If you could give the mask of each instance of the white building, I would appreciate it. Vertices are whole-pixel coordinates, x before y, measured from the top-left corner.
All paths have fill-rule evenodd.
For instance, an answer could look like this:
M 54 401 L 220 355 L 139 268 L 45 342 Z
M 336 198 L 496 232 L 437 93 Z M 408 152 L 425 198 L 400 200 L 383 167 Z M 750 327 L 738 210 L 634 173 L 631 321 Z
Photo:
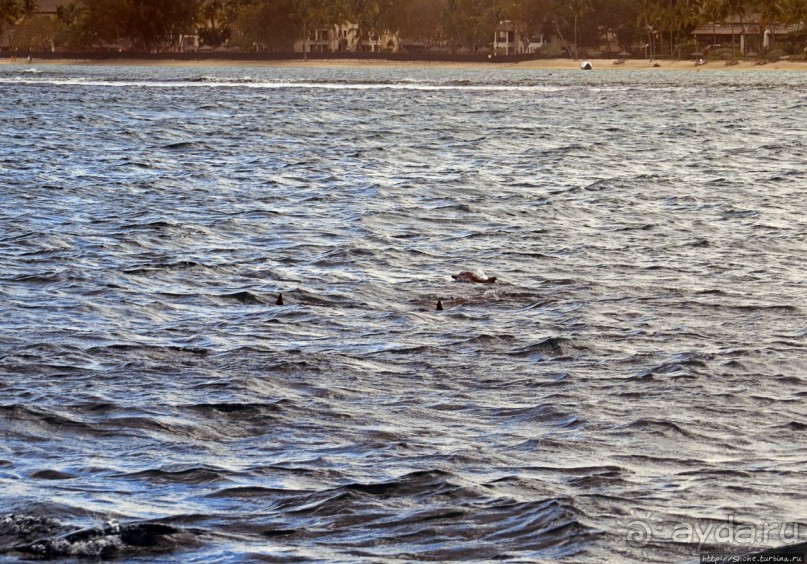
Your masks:
M 517 55 L 527 53 L 527 43 L 522 37 L 520 32 L 510 20 L 500 22 L 495 31 L 493 45 L 493 51 L 495 55 Z
M 294 48 L 296 52 L 301 52 L 316 53 L 343 52 L 360 52 L 379 53 L 384 51 L 397 52 L 399 47 L 398 36 L 386 33 L 382 34 L 370 33 L 359 39 L 359 28 L 357 24 L 351 23 L 345 23 L 323 28 L 309 30 L 306 41 L 299 40 L 295 42 Z

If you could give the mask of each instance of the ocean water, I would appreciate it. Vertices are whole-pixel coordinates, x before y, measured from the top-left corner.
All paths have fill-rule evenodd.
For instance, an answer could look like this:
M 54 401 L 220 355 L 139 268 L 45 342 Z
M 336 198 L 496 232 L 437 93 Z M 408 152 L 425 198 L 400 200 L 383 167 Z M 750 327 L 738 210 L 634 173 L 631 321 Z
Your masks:
M 0 66 L 0 559 L 106 557 L 145 562 L 522 560 L 526 561 L 690 562 L 702 552 L 748 554 L 776 546 L 803 550 L 807 535 L 805 495 L 807 368 L 807 73 L 687 71 L 639 72 L 407 69 L 66 67 Z M 463 270 L 483 270 L 496 284 L 466 284 L 450 277 Z

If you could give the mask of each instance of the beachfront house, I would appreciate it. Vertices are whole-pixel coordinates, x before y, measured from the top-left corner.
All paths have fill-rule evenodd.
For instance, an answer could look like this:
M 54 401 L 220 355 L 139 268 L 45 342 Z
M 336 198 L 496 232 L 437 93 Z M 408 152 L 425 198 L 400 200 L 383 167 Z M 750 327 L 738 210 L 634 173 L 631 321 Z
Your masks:
M 334 40 L 337 32 L 334 25 L 334 29 L 322 28 L 309 30 L 304 46 L 302 41 L 297 42 L 294 49 L 298 52 L 304 51 L 311 53 L 320 53 L 331 52 L 335 46 Z
M 525 41 L 517 27 L 510 21 L 500 21 L 494 32 L 493 51 L 494 55 L 516 55 L 526 53 L 528 48 L 528 41 Z
M 722 47 L 733 48 L 738 56 L 755 56 L 773 48 L 775 44 L 787 40 L 788 36 L 807 30 L 804 24 L 783 24 L 777 23 L 763 24 L 758 16 L 749 16 L 745 18 L 735 16 L 723 21 L 706 24 L 695 29 L 692 33 L 702 52 L 707 53 L 711 50 Z
M 357 24 L 347 23 L 341 24 L 334 24 L 329 27 L 322 27 L 309 30 L 305 40 L 297 40 L 294 45 L 295 52 L 321 53 L 342 52 L 356 51 L 356 44 L 358 28 Z
M 359 26 L 354 23 L 346 22 L 339 24 L 310 30 L 306 39 L 295 41 L 294 50 L 298 52 L 318 53 L 358 52 L 371 53 L 378 53 L 384 51 L 398 52 L 399 42 L 396 35 L 389 33 L 364 32 L 360 38 Z

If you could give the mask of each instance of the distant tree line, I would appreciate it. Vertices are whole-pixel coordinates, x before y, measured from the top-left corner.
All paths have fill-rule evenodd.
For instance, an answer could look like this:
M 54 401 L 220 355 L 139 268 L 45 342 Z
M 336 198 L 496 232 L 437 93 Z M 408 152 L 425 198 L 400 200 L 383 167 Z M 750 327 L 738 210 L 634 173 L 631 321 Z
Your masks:
M 498 21 L 510 20 L 526 37 L 557 36 L 568 46 L 598 48 L 608 36 L 622 49 L 630 50 L 633 45 L 655 41 L 663 51 L 673 54 L 680 44 L 691 41 L 690 34 L 697 26 L 721 21 L 727 18 L 754 18 L 762 24 L 807 23 L 807 0 L 78 0 L 59 6 L 57 19 L 37 17 L 37 0 L 0 0 L 0 30 L 13 25 L 29 39 L 29 47 L 61 46 L 75 49 L 94 48 L 127 43 L 137 50 L 177 48 L 182 35 L 196 34 L 204 45 L 287 51 L 312 30 L 348 22 L 355 25 L 355 32 L 360 38 L 389 33 L 428 45 L 439 45 L 454 51 L 461 49 L 475 51 L 490 44 Z

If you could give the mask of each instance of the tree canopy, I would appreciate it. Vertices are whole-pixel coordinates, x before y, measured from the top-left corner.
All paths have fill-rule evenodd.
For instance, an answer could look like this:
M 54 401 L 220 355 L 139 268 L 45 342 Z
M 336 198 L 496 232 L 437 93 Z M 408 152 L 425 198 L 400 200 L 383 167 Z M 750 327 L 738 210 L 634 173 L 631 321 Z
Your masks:
M 126 43 L 139 51 L 177 46 L 182 34 L 197 34 L 203 44 L 214 47 L 225 44 L 242 48 L 287 51 L 312 30 L 350 21 L 354 42 L 388 33 L 426 45 L 442 45 L 454 50 L 473 50 L 490 45 L 497 23 L 510 20 L 523 36 L 535 38 L 549 34 L 560 36 L 568 46 L 597 48 L 608 36 L 625 49 L 638 42 L 656 41 L 671 54 L 677 45 L 690 40 L 690 33 L 698 26 L 721 21 L 733 16 L 748 20 L 752 15 L 762 24 L 807 23 L 807 2 L 803 0 L 75 0 L 59 7 L 57 36 L 69 47 L 91 47 Z M 36 8 L 36 0 L 0 0 L 0 29 L 32 19 Z M 29 32 L 38 38 L 47 28 L 43 21 L 35 25 L 29 22 Z

